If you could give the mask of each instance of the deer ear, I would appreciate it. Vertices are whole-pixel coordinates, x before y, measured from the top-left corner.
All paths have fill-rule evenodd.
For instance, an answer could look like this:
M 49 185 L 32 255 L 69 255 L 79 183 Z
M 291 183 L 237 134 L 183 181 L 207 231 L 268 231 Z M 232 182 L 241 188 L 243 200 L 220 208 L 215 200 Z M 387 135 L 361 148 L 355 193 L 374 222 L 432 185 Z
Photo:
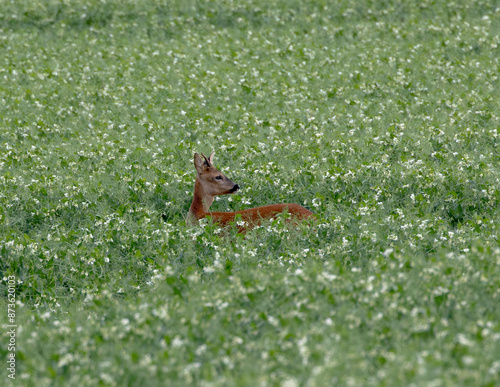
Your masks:
M 205 164 L 207 168 L 212 166 L 212 164 L 209 159 L 210 158 L 207 158 L 202 152 L 201 155 L 203 158 L 205 162 Z
M 215 152 L 213 151 L 208 159 L 211 165 L 213 165 L 213 160 Z
M 205 167 L 204 164 L 206 164 L 205 160 L 202 159 L 198 153 L 195 153 L 194 158 L 194 164 L 197 171 L 197 172 L 201 174 L 203 172 Z

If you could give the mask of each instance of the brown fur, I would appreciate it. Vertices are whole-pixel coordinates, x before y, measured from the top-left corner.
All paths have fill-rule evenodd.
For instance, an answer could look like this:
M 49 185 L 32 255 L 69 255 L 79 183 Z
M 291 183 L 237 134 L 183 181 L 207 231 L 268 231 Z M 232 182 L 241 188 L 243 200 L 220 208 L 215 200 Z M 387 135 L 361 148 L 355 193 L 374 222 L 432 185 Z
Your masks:
M 196 224 L 200 219 L 210 216 L 213 220 L 222 226 L 226 226 L 230 222 L 234 221 L 239 214 L 245 225 L 238 228 L 239 233 L 246 231 L 261 223 L 261 219 L 269 219 L 274 217 L 280 213 L 287 212 L 292 216 L 293 220 L 301 220 L 315 217 L 313 213 L 300 205 L 296 204 L 283 203 L 267 205 L 234 212 L 210 212 L 209 208 L 213 201 L 215 196 L 219 195 L 232 194 L 238 190 L 239 186 L 225 176 L 212 165 L 214 153 L 208 158 L 202 154 L 203 159 L 196 153 L 194 157 L 194 161 L 195 167 L 198 173 L 196 178 L 193 199 L 188 215 L 188 221 L 192 224 Z

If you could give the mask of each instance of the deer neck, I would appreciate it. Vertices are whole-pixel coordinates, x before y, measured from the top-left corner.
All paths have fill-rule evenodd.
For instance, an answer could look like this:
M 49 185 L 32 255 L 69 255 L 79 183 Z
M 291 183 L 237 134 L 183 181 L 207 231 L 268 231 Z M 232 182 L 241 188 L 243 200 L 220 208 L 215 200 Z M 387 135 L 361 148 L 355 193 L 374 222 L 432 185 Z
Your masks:
M 201 181 L 197 178 L 196 178 L 194 191 L 193 200 L 190 207 L 189 212 L 190 217 L 196 221 L 199 219 L 203 218 L 208 211 L 210 207 L 214 200 L 214 197 L 205 193 Z

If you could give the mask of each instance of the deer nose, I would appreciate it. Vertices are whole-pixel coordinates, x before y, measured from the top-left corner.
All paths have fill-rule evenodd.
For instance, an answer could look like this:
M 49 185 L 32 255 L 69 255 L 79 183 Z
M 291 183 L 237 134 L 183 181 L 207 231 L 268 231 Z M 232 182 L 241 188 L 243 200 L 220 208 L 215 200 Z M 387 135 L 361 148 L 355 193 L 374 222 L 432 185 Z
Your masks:
M 236 192 L 240 188 L 238 184 L 235 184 L 231 190 L 228 192 L 232 193 Z

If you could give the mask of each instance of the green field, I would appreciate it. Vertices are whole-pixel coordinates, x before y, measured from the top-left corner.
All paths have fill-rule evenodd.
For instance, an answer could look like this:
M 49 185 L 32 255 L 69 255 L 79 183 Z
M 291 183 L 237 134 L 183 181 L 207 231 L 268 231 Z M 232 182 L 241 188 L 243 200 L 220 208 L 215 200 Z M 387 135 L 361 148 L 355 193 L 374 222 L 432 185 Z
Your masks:
M 0 0 L 0 350 L 2 386 L 425 386 L 500 386 L 500 4 L 493 0 L 350 1 L 122 0 Z M 215 201 L 212 210 L 231 211 L 280 202 L 300 203 L 318 215 L 317 225 L 290 226 L 281 216 L 241 237 L 233 227 L 225 231 L 207 221 L 194 228 L 185 223 L 196 175 L 192 160 L 195 152 L 208 154 L 215 150 L 215 166 L 243 188 L 235 195 Z M 7 358 L 15 352 L 15 381 L 9 377 Z M 15 351 L 9 349 L 9 327 L 16 324 Z

